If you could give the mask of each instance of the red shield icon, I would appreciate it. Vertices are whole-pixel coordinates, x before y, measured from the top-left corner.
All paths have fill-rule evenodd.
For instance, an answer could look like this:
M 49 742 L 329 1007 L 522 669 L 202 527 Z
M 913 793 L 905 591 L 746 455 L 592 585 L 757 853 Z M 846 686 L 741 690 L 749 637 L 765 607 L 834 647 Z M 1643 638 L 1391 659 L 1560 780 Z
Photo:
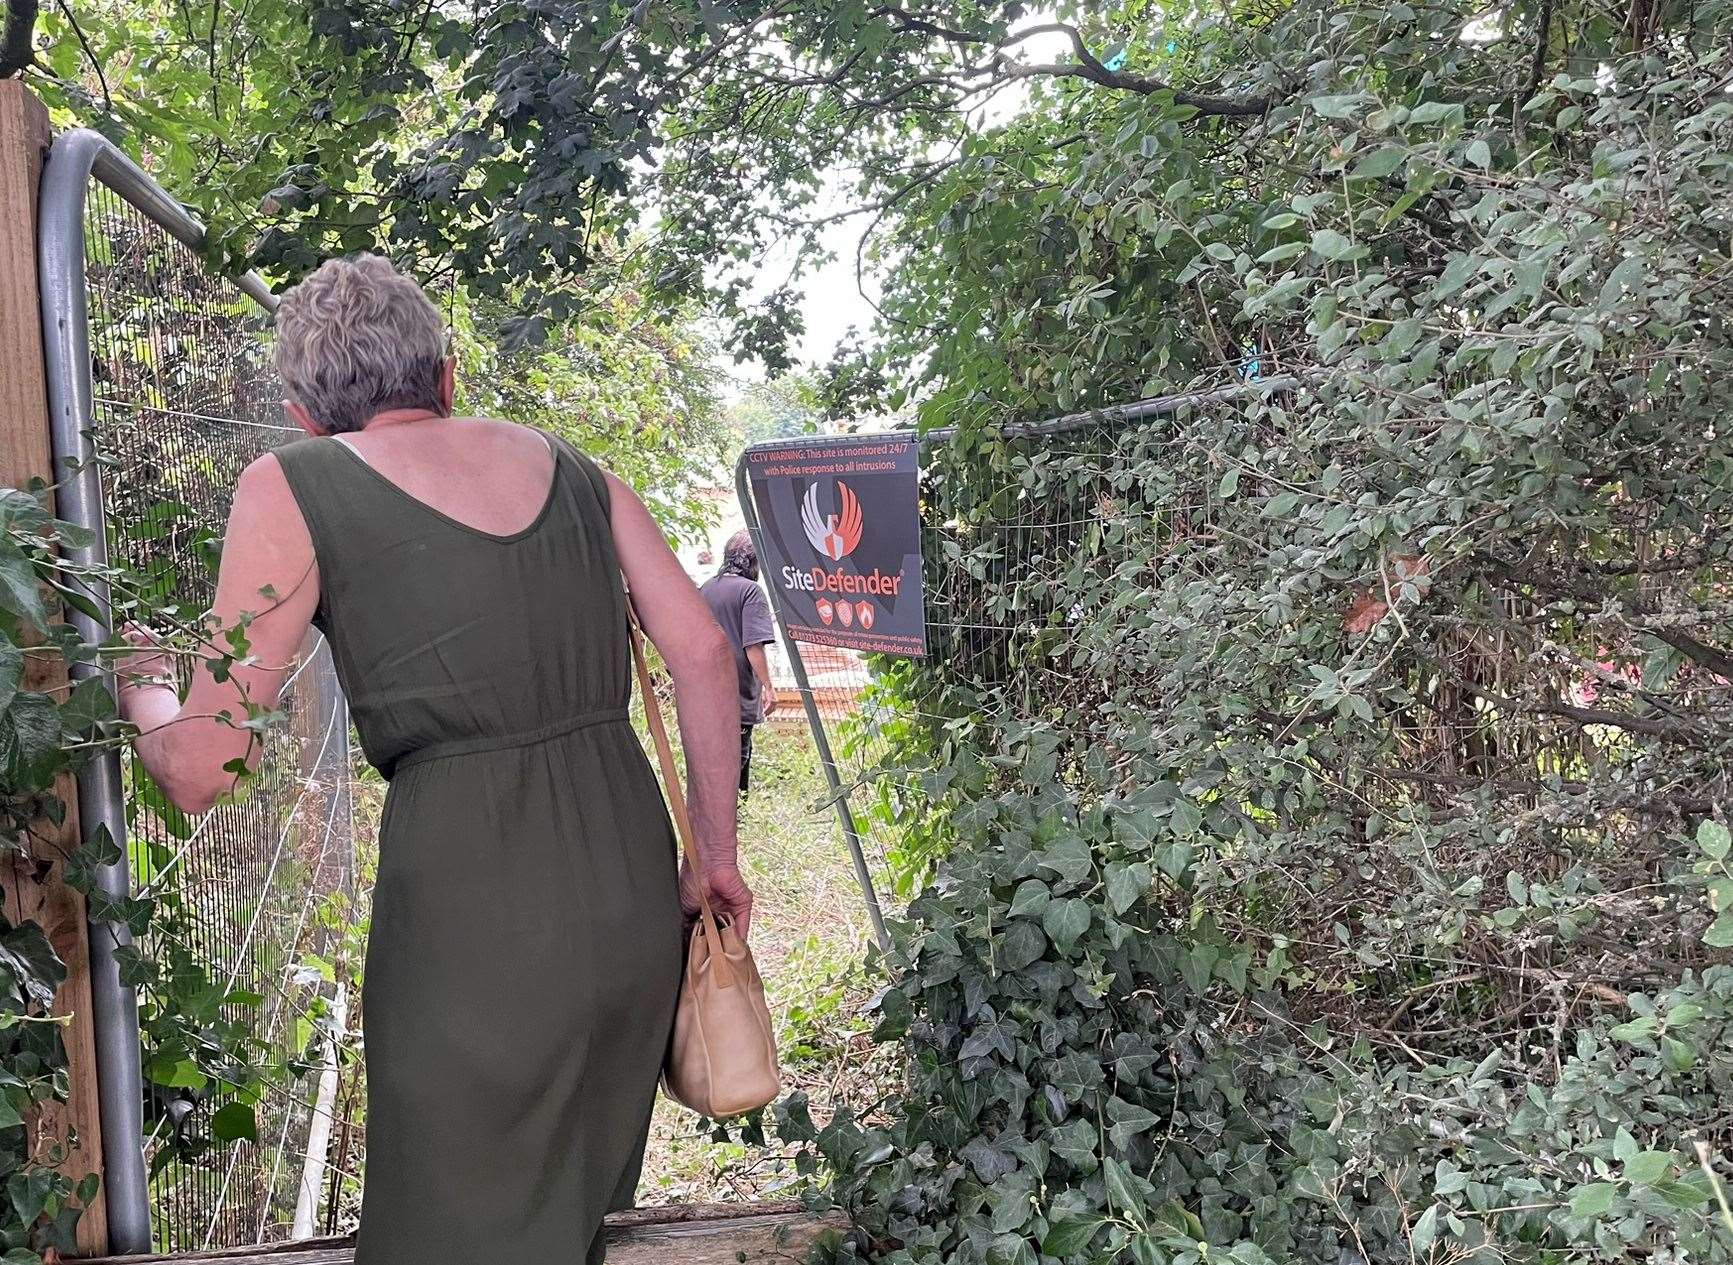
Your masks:
M 836 605 L 836 616 L 845 628 L 852 624 L 854 611 L 852 606 L 846 602 L 841 602 Z
M 833 617 L 833 606 L 830 600 L 821 597 L 816 603 L 817 614 L 823 624 L 828 625 L 832 623 Z
M 855 612 L 862 629 L 871 629 L 876 621 L 875 608 L 870 601 L 862 600 L 856 604 Z

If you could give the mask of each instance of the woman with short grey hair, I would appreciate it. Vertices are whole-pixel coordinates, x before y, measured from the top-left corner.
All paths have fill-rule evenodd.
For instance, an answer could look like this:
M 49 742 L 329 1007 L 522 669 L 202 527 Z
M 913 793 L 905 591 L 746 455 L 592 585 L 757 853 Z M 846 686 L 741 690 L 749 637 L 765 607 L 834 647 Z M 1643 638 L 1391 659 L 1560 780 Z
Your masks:
M 746 933 L 752 898 L 735 865 L 736 689 L 731 648 L 637 495 L 558 438 L 507 422 L 453 416 L 454 367 L 438 312 L 417 286 L 376 255 L 328 262 L 284 297 L 277 318 L 277 360 L 289 415 L 311 436 L 255 461 L 238 480 L 211 622 L 215 645 L 242 629 L 247 654 L 222 677 L 200 666 L 182 703 L 148 632 L 129 632 L 138 649 L 123 671 L 122 714 L 139 727 L 138 757 L 181 809 L 207 810 L 259 752 L 244 718 L 272 707 L 313 626 L 326 636 L 367 758 L 388 778 L 367 967 L 368 1164 L 356 1261 L 361 1265 L 456 1265 L 481 1260 L 602 1261 L 602 1214 L 632 1202 L 683 963 L 682 910 L 695 911 L 699 886 Z M 674 837 L 659 789 L 629 724 L 629 649 L 622 572 L 645 629 L 673 679 L 703 873 L 676 872 Z
M 275 363 L 297 422 L 311 433 L 335 434 L 359 431 L 380 412 L 409 409 L 449 415 L 453 388 L 452 367 L 440 314 L 416 283 L 400 274 L 380 255 L 362 255 L 353 259 L 330 261 L 283 299 L 276 317 Z

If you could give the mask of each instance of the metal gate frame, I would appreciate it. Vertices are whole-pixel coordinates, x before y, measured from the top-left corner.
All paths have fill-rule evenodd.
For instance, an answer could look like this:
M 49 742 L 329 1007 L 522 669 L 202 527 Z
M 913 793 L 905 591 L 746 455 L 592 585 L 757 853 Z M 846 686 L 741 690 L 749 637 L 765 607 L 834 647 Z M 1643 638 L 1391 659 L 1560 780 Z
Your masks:
M 103 135 L 79 128 L 56 137 L 43 172 L 38 209 L 38 253 L 47 387 L 55 470 L 63 476 L 57 495 L 60 517 L 92 531 L 91 545 L 66 551 L 75 563 L 101 567 L 108 563 L 103 494 L 91 431 L 94 426 L 86 272 L 85 209 L 91 181 L 100 182 L 185 246 L 199 252 L 205 244 L 205 228 Z M 115 951 L 133 941 L 126 926 L 93 921 L 90 942 L 91 984 L 106 1205 L 112 1251 L 118 1254 L 145 1253 L 153 1247 L 149 1182 L 143 1150 L 143 1093 L 137 994 L 122 982 Z M 107 752 L 78 777 L 78 809 L 86 834 L 104 826 L 122 852 L 122 861 L 102 868 L 96 879 L 99 891 L 116 900 L 131 894 L 122 770 L 118 752 Z M 261 278 L 250 272 L 235 283 L 268 316 L 277 302 Z M 98 643 L 110 633 L 105 624 L 73 610 L 69 618 L 83 640 Z M 73 672 L 78 679 L 99 675 L 113 688 L 112 672 L 97 665 L 82 665 Z M 109 609 L 106 588 L 91 593 L 98 609 Z
M 784 643 L 831 794 L 876 941 L 884 953 L 891 949 L 881 898 L 874 885 L 863 843 L 863 830 L 840 773 L 828 733 L 812 687 L 799 643 L 789 632 L 788 612 L 780 587 L 767 584 L 776 625 Z M 1126 425 L 1225 400 L 1291 391 L 1301 383 L 1298 378 L 1285 375 L 1266 379 L 1245 381 L 1221 388 L 1154 397 L 1122 405 L 1027 423 L 1006 423 L 990 427 L 990 432 L 1007 439 L 1048 438 L 1093 427 Z M 799 435 L 749 444 L 735 463 L 736 494 L 758 557 L 764 558 L 763 533 L 748 479 L 748 454 L 781 448 L 797 442 L 804 447 L 825 447 L 852 444 L 873 431 L 834 435 Z M 914 433 L 919 457 L 957 437 L 960 428 L 953 426 Z M 928 526 L 922 523 L 923 538 Z

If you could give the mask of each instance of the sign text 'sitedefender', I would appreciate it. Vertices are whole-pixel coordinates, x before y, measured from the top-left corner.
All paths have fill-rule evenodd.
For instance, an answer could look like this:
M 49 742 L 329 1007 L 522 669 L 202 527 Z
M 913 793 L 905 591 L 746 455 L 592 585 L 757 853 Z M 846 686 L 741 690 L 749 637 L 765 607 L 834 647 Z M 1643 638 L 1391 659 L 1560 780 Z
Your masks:
M 917 480 L 918 445 L 912 436 L 878 434 L 837 442 L 788 444 L 748 450 L 745 463 L 761 529 L 761 566 L 775 594 L 789 635 L 795 640 L 905 656 L 924 656 L 925 644 Z

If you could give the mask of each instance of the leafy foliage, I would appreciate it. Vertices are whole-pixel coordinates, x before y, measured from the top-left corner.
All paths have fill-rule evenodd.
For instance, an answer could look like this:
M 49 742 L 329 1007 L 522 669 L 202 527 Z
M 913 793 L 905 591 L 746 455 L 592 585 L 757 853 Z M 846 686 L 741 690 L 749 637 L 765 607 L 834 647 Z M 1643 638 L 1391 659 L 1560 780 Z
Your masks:
M 54 586 L 65 584 L 54 558 L 57 547 L 83 539 L 82 529 L 53 519 L 35 492 L 0 488 L 0 844 L 24 869 L 45 868 L 59 859 L 41 844 L 40 822 L 63 822 L 66 809 L 56 786 L 63 772 L 78 767 L 113 713 L 110 698 L 99 686 L 85 683 L 58 695 L 43 688 L 43 676 L 25 672 L 28 657 L 49 655 L 86 663 L 93 651 L 65 626 L 51 622 Z M 96 1197 L 98 1180 L 94 1174 L 76 1180 L 56 1170 L 67 1158 L 62 1144 L 41 1137 L 35 1117 L 40 1104 L 67 1101 L 69 1089 L 60 1018 L 51 1014 L 54 998 L 66 976 L 66 968 L 38 923 L 0 918 L 0 1180 L 8 1197 L 0 1203 L 0 1250 L 8 1264 L 29 1265 L 50 1249 L 71 1253 L 81 1211 Z
M 1642 5 L 1624 16 L 1565 2 L 1480 12 L 1468 4 L 1249 6 L 1163 28 L 1155 7 L 1117 8 L 1130 48 L 1177 84 L 1233 72 L 1272 97 L 1257 117 L 1202 116 L 1176 98 L 1066 87 L 971 140 L 944 174 L 909 189 L 887 222 L 885 321 L 871 369 L 900 376 L 928 424 L 961 428 L 930 454 L 926 486 L 933 655 L 879 666 L 890 756 L 905 865 L 922 886 L 901 933 L 903 972 L 878 1003 L 879 1032 L 912 1058 L 908 1098 L 818 1123 L 797 1098 L 782 1107 L 783 1132 L 808 1143 L 864 1232 L 852 1252 L 894 1263 L 1733 1259 L 1733 1226 L 1721 1209 L 1733 1139 L 1733 997 L 1725 820 L 1730 788 L 1729 294 L 1733 294 L 1733 6 Z M 1034 440 L 1000 424 L 1238 382 L 1240 391 L 1134 424 L 1111 419 Z
M 912 173 L 920 182 L 952 166 L 933 149 L 957 141 L 958 123 L 996 93 L 1031 82 L 1078 83 L 1132 96 L 1171 95 L 1161 82 L 1113 57 L 1117 28 L 1097 4 L 1068 0 L 1053 8 L 1069 33 L 1065 56 L 1047 62 L 1028 48 L 1054 24 L 1029 20 L 1023 0 L 940 0 L 912 6 L 865 1 L 728 6 L 705 0 L 561 0 L 533 5 L 503 0 L 461 7 L 354 0 L 94 0 L 41 13 L 33 73 L 61 108 L 106 127 L 149 158 L 171 191 L 200 210 L 221 260 L 290 280 L 329 254 L 383 247 L 430 277 L 454 276 L 477 299 L 511 306 L 510 337 L 531 341 L 585 313 L 619 269 L 642 277 L 656 301 L 676 307 L 698 296 L 727 317 L 729 344 L 780 371 L 800 325 L 795 291 L 819 246 L 825 171 L 858 169 L 867 183 Z M 801 263 L 783 284 L 761 287 L 756 267 L 767 248 L 790 241 L 803 246 Z M 1182 93 L 1188 108 L 1214 116 L 1257 115 L 1264 98 Z M 619 251 L 646 222 L 653 206 L 655 233 Z
M 100 869 L 123 861 L 123 852 L 100 826 L 64 859 L 46 851 L 36 822 L 64 820 L 61 776 L 126 743 L 107 689 L 96 677 L 54 694 L 14 671 L 7 674 L 0 718 L 0 804 L 6 824 L 5 845 L 39 870 L 63 859 L 66 884 L 85 894 L 93 920 L 114 922 L 163 946 L 156 954 L 125 947 L 117 954 L 126 984 L 148 987 L 141 1009 L 143 1071 L 148 1093 L 145 1125 L 153 1140 L 153 1171 L 257 1133 L 255 1106 L 269 1089 L 306 1073 L 305 1061 L 260 1041 L 254 1014 L 266 999 L 236 986 L 216 964 L 186 946 L 198 942 L 199 895 L 174 884 L 148 886 L 138 894 L 116 900 L 98 886 Z M 0 1094 L 0 1175 L 10 1199 L 0 1205 L 0 1240 L 9 1265 L 37 1260 L 50 1248 L 72 1253 L 78 1217 L 98 1191 L 95 1174 L 77 1181 L 56 1171 L 65 1158 L 62 1147 L 42 1143 L 29 1110 L 36 1103 L 68 1100 L 71 1090 L 59 1019 L 47 1014 L 67 970 L 37 925 L 0 922 Z M 0 662 L 21 665 L 27 656 L 53 656 L 69 666 L 91 664 L 118 649 L 113 642 L 91 643 L 56 618 L 61 602 L 91 612 L 90 594 L 100 585 L 120 610 L 176 630 L 176 640 L 223 671 L 249 652 L 243 635 L 221 652 L 209 646 L 197 617 L 176 605 L 174 564 L 166 561 L 145 575 L 121 565 L 85 566 L 59 556 L 66 547 L 89 543 L 85 529 L 50 518 L 33 492 L 0 492 L 2 620 Z M 128 814 L 164 824 L 169 842 L 187 841 L 196 827 L 137 769 Z M 177 859 L 163 842 L 148 835 L 135 839 L 131 870 L 149 875 L 169 870 Z M 295 1021 L 298 1051 L 312 1045 L 324 1003 L 316 996 Z M 332 896 L 309 912 L 340 935 L 347 916 Z M 145 538 L 157 546 L 164 513 L 141 514 Z M 195 1105 L 214 1098 L 222 1105 L 204 1117 L 194 1114 Z
M 728 421 L 738 447 L 768 440 L 797 436 L 816 430 L 824 415 L 818 386 L 811 374 L 789 373 L 768 381 L 755 382 L 748 386 L 729 410 Z

